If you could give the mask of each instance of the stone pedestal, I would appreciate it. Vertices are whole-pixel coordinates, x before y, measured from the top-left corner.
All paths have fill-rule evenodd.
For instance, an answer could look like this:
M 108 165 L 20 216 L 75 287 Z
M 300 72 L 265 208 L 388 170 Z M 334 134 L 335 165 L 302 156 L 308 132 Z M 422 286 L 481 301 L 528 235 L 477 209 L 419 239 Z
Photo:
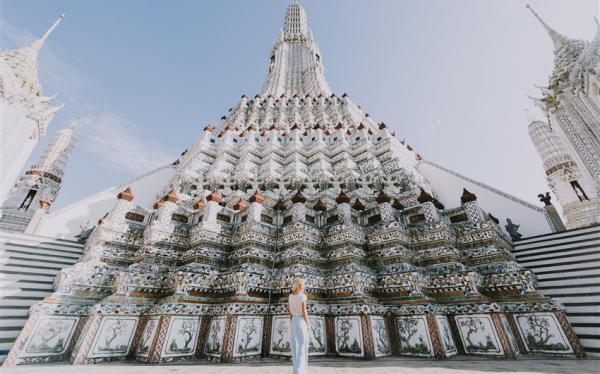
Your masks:
M 71 362 L 74 364 L 88 364 L 126 359 L 129 355 L 132 345 L 133 339 L 139 320 L 139 316 L 133 315 L 105 315 L 97 314 L 89 317 L 84 328 L 84 332 L 75 346 L 71 354 Z
M 65 314 L 54 313 L 48 310 L 43 311 L 39 306 L 33 306 L 29 319 L 21 331 L 10 352 L 3 363 L 3 367 L 9 367 L 18 365 L 57 362 L 68 360 L 72 349 L 82 332 L 83 328 L 86 324 L 87 317 L 74 310 L 64 310 Z

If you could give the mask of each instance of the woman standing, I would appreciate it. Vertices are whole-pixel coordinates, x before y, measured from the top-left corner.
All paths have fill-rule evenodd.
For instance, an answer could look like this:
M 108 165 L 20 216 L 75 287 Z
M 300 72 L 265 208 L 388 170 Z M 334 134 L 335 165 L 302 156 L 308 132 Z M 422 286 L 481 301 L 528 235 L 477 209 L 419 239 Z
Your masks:
M 293 368 L 293 374 L 306 374 L 308 363 L 308 327 L 309 323 L 306 303 L 308 299 L 304 293 L 305 285 L 304 280 L 297 278 L 292 288 L 292 293 L 289 297 L 288 307 L 291 324 L 291 335 L 290 333 Z

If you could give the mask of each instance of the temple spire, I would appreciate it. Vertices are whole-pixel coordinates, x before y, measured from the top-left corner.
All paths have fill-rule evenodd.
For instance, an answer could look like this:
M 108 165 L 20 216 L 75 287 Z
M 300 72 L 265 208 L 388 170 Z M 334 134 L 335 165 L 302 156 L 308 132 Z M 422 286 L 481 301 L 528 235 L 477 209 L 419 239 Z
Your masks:
M 309 33 L 306 13 L 304 9 L 298 1 L 294 0 L 289 6 L 286 11 L 283 31 L 285 36 L 289 36 L 298 35 L 308 36 Z
M 528 3 L 526 6 L 531 12 L 535 16 L 545 29 L 551 38 L 556 49 L 566 42 L 569 39 L 555 30 L 546 23 Z
M 286 10 L 283 29 L 278 38 L 270 54 L 268 70 L 268 74 L 261 92 L 262 97 L 270 95 L 278 98 L 283 94 L 289 96 L 298 95 L 303 96 L 307 94 L 314 96 L 323 95 L 328 96 L 332 93 L 325 79 L 323 63 L 319 49 L 308 26 L 306 12 L 297 0 L 293 0 Z
M 23 49 L 23 53 L 29 55 L 27 56 L 33 60 L 36 60 L 40 49 L 41 49 L 45 42 L 48 37 L 52 32 L 64 18 L 65 14 L 61 14 L 58 18 L 48 30 L 41 36 L 29 45 Z

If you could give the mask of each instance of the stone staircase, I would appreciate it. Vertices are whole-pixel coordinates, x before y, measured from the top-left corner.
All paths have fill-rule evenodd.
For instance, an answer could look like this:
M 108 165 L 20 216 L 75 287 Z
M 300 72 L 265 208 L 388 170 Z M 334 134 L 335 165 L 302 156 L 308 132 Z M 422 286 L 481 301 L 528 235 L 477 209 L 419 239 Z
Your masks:
M 10 208 L 4 207 L 0 209 L 0 230 L 24 232 L 32 218 L 33 214 L 32 212 L 24 212 L 20 211 L 16 208 Z
M 0 230 L 0 364 L 5 358 L 27 319 L 29 307 L 53 292 L 53 280 L 60 270 L 77 262 L 82 255 L 83 243 L 73 241 L 43 237 L 14 232 Z
M 535 272 L 538 278 L 539 289 L 546 295 L 557 299 L 566 306 L 566 314 L 585 349 L 589 356 L 600 357 L 600 225 L 586 228 L 571 230 L 539 236 L 526 238 L 515 243 L 514 253 L 519 263 Z

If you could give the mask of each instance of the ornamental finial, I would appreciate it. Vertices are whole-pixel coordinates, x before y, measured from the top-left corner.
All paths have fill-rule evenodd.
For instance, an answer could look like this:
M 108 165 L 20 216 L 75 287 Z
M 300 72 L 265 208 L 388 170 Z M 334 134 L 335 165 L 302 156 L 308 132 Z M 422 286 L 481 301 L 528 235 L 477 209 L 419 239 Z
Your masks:
M 44 44 L 46 40 L 51 33 L 65 17 L 63 12 L 48 30 L 40 37 L 28 46 L 25 50 L 29 52 L 31 58 L 36 59 L 39 51 Z
M 567 39 L 565 36 L 559 33 L 547 24 L 528 3 L 526 6 L 530 11 L 538 20 L 540 22 L 547 32 L 552 40 L 556 50 L 556 48 L 557 48 L 564 43 Z
M 72 120 L 69 126 L 70 129 L 75 130 L 78 126 L 79 128 L 81 118 L 82 117 L 78 116 L 76 118 Z

